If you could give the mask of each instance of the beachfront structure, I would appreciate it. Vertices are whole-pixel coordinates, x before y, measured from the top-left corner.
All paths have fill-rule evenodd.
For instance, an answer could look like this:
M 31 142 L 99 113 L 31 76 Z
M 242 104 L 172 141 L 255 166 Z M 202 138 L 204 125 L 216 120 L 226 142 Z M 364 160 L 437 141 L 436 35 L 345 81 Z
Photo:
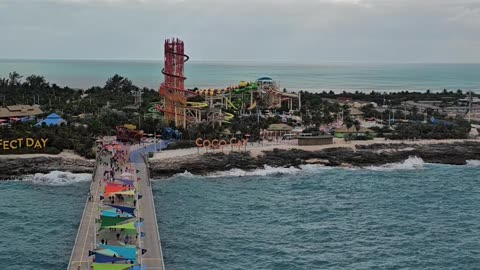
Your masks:
M 294 128 L 286 124 L 271 124 L 267 129 L 262 132 L 262 137 L 267 139 L 270 140 L 281 138 L 283 135 L 291 133 L 291 132 Z
M 43 114 L 43 112 L 38 105 L 15 105 L 11 106 L 7 106 L 3 108 L 0 108 L 0 119 L 18 121 L 22 119 L 23 118 L 29 118 Z
M 355 108 L 350 108 L 349 110 L 349 114 L 354 120 L 363 121 L 364 119 L 364 113 L 361 111 Z
M 340 138 L 344 138 L 348 135 L 355 134 L 355 135 L 364 136 L 368 134 L 374 136 L 375 134 L 373 130 L 363 127 L 361 127 L 357 132 L 357 129 L 353 126 L 349 128 L 342 126 L 342 127 L 335 129 L 335 137 Z
M 55 113 L 52 113 L 44 119 L 35 125 L 42 127 L 43 125 L 50 126 L 55 126 L 66 125 L 67 123 L 67 121 L 62 118 L 62 117 Z
M 322 135 L 320 136 L 298 136 L 298 145 L 302 146 L 311 145 L 324 145 L 333 144 L 333 136 L 329 135 Z

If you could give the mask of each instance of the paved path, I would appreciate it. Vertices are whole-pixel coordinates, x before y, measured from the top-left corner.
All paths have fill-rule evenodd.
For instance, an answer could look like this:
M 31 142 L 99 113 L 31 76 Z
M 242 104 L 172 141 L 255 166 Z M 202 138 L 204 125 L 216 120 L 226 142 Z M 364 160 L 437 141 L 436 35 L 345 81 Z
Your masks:
M 140 178 L 138 194 L 143 196 L 137 204 L 140 217 L 144 218 L 142 230 L 145 234 L 139 244 L 139 248 L 148 250 L 139 261 L 146 269 L 157 270 L 163 270 L 164 266 L 163 257 L 160 240 L 157 221 L 148 170 L 143 158 L 140 154 L 138 150 L 141 146 L 135 145 L 130 147 L 125 146 L 131 150 L 130 161 L 133 167 L 139 172 L 135 175 Z M 98 211 L 100 192 L 100 188 L 103 177 L 103 173 L 106 168 L 98 162 L 95 177 L 90 189 L 93 196 L 93 201 L 87 201 L 85 205 L 84 213 L 79 227 L 76 240 L 72 252 L 68 269 L 71 270 L 91 270 L 92 257 L 88 257 L 89 250 L 93 250 L 95 245 L 95 234 L 96 230 L 95 219 L 99 217 L 99 209 Z
M 164 270 L 164 265 L 159 232 L 156 216 L 150 179 L 149 178 L 148 168 L 147 168 L 143 158 L 136 160 L 134 155 L 132 152 L 131 159 L 132 165 L 138 170 L 137 177 L 141 178 L 139 194 L 143 196 L 143 198 L 139 200 L 140 211 L 144 219 L 143 230 L 146 236 L 142 238 L 142 242 L 141 247 L 148 250 L 142 257 L 142 266 L 144 266 L 150 270 Z
M 81 221 L 73 250 L 71 256 L 68 269 L 71 270 L 78 270 L 91 269 L 90 266 L 91 261 L 88 256 L 88 251 L 94 249 L 95 227 L 95 218 L 97 218 L 98 212 L 96 208 L 99 202 L 100 185 L 105 167 L 103 166 L 98 166 L 96 172 L 94 180 L 91 184 L 90 190 L 93 196 L 93 200 L 86 202 L 83 215 Z

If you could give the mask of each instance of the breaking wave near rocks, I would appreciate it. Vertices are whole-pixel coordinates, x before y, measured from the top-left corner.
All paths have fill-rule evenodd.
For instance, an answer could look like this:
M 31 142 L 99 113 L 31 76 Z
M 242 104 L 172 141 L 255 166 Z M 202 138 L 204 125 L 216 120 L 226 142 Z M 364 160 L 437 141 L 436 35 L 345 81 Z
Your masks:
M 410 157 L 404 161 L 403 162 L 393 163 L 389 163 L 384 165 L 378 166 L 371 166 L 365 167 L 365 169 L 375 171 L 385 171 L 406 170 L 413 170 L 420 169 L 424 168 L 425 163 L 423 159 L 420 158 L 415 156 L 416 157 Z
M 17 180 L 22 181 L 31 182 L 35 184 L 48 185 L 53 185 L 58 186 L 90 181 L 92 178 L 92 174 L 82 173 L 76 173 L 56 171 L 52 171 L 46 174 L 42 173 L 38 173 L 31 175 L 27 175 Z

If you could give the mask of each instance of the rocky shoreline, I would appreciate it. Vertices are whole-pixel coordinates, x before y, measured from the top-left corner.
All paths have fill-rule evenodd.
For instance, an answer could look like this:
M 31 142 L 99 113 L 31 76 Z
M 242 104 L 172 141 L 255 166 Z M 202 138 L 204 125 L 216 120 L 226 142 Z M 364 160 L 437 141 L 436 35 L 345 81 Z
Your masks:
M 202 175 L 218 171 L 223 171 L 233 169 L 251 170 L 264 167 L 266 165 L 273 167 L 296 167 L 307 164 L 319 164 L 327 166 L 357 167 L 376 166 L 392 163 L 402 162 L 410 157 L 415 156 L 421 158 L 428 163 L 432 163 L 456 165 L 466 165 L 468 160 L 480 160 L 480 142 L 464 142 L 460 143 L 421 144 L 387 144 L 357 145 L 354 149 L 341 147 L 324 149 L 317 151 L 307 151 L 295 149 L 266 151 L 258 157 L 253 157 L 247 152 L 235 152 L 228 154 L 218 153 L 184 156 L 166 159 L 154 160 L 150 162 L 151 177 L 167 177 L 187 171 L 193 174 L 198 174 Z
M 0 170 L 0 179 L 5 180 L 18 178 L 19 176 L 35 174 L 36 173 L 44 173 L 46 174 L 52 171 L 66 171 L 74 173 L 92 173 L 95 165 L 95 160 L 87 160 L 75 158 L 69 158 L 57 156 L 37 156 L 39 157 L 17 158 L 7 158 L 1 157 L 0 162 L 1 163 Z
M 343 147 L 331 148 L 315 151 L 308 151 L 296 149 L 285 150 L 277 149 L 270 151 L 264 151 L 262 155 L 254 157 L 248 152 L 233 152 L 228 154 L 218 153 L 197 154 L 170 158 L 151 160 L 150 165 L 151 177 L 158 178 L 168 177 L 187 171 L 193 174 L 205 175 L 209 173 L 234 169 L 251 170 L 262 168 L 266 165 L 273 167 L 296 167 L 307 164 L 317 164 L 335 167 L 355 167 L 378 166 L 390 163 L 402 162 L 412 156 L 418 157 L 429 163 L 460 165 L 465 165 L 468 160 L 480 160 L 480 142 L 460 142 L 456 143 L 410 144 L 389 144 L 382 143 L 367 145 L 357 145 L 353 147 Z M 17 157 L 0 157 L 0 179 L 14 179 L 20 176 L 38 173 L 48 173 L 52 171 L 66 171 L 74 173 L 92 173 L 94 168 L 94 160 L 89 160 L 57 156 Z

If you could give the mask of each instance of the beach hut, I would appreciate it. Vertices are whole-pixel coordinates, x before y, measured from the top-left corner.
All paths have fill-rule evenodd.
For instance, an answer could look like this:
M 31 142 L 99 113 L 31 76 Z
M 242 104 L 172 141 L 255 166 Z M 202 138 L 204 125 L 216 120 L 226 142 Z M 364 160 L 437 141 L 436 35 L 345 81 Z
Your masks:
M 374 131 L 370 129 L 363 127 L 362 127 L 357 131 L 355 127 L 351 126 L 353 127 L 348 128 L 344 126 L 341 127 L 336 129 L 335 132 L 335 137 L 340 138 L 344 138 L 346 135 L 351 134 L 356 134 L 360 136 L 363 136 L 369 134 L 373 136 L 375 135 Z
M 56 126 L 65 125 L 68 123 L 64 119 L 57 114 L 56 113 L 52 113 L 44 119 L 35 125 L 42 127 L 41 126 L 45 124 L 47 126 Z
M 267 129 L 267 136 L 270 137 L 277 138 L 281 137 L 286 134 L 290 133 L 294 128 L 286 124 L 282 124 L 271 124 Z

